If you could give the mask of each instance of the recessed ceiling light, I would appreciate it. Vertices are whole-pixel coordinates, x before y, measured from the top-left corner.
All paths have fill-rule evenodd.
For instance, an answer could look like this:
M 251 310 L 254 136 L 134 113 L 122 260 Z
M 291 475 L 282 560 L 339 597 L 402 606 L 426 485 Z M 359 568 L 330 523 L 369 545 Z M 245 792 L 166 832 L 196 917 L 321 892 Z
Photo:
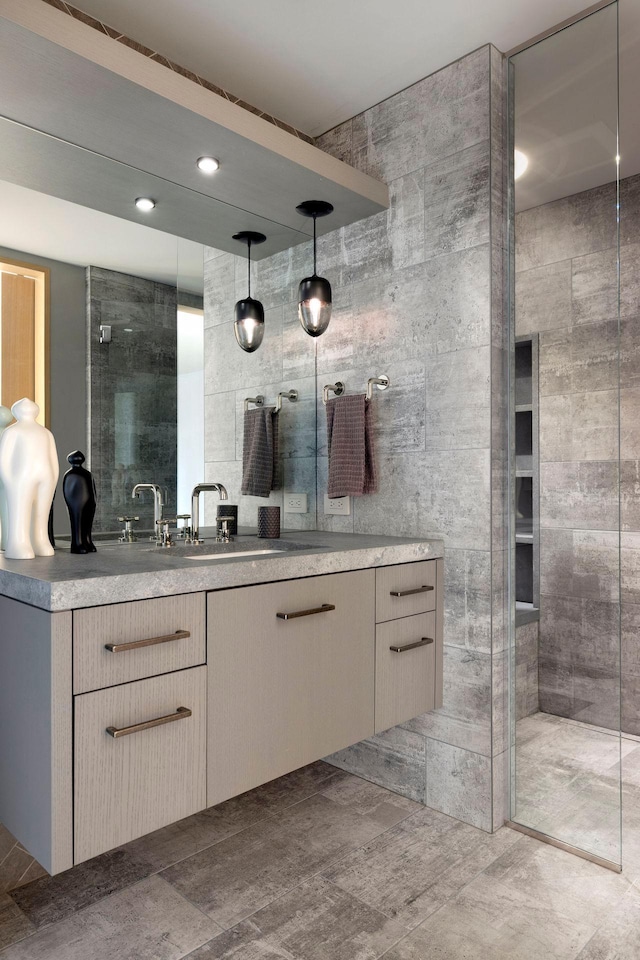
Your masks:
M 133 332 L 133 329 L 128 327 L 127 328 L 123 328 L 123 332 Z
M 514 155 L 514 179 L 517 180 L 524 174 L 528 167 L 529 163 L 528 157 L 521 151 L 515 148 Z
M 211 156 L 202 156 L 197 161 L 197 166 L 200 170 L 202 172 L 206 174 L 213 174 L 218 170 L 220 165 L 218 160 Z
M 137 208 L 144 212 L 148 212 L 155 208 L 156 202 L 150 198 L 140 197 L 135 200 L 135 204 Z

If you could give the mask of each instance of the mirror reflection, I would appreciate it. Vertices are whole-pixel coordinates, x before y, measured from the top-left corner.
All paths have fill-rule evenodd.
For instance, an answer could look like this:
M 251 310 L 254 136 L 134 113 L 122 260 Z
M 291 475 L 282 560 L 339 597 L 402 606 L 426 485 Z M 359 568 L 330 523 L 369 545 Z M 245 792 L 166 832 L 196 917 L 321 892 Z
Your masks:
M 62 478 L 70 451 L 83 449 L 97 486 L 98 500 L 94 529 L 98 538 L 117 539 L 126 525 L 139 537 L 151 536 L 154 528 L 154 495 L 146 487 L 133 499 L 135 484 L 154 484 L 160 491 L 165 517 L 192 514 L 192 491 L 196 484 L 218 482 L 227 489 L 230 504 L 237 505 L 240 526 L 256 530 L 258 505 L 280 505 L 283 528 L 315 528 L 316 421 L 315 346 L 297 321 L 297 282 L 303 274 L 309 243 L 251 264 L 251 283 L 265 308 L 265 336 L 260 350 L 250 355 L 239 349 L 233 331 L 234 303 L 246 294 L 247 266 L 245 258 L 4 180 L 0 185 L 0 203 L 5 214 L 0 224 L 1 316 L 1 388 L 3 404 L 9 406 L 23 395 L 37 398 L 43 422 L 51 428 L 57 441 Z M 247 412 L 264 414 L 272 408 L 276 458 L 267 488 L 253 483 L 242 463 Z M 69 536 L 66 509 L 59 490 L 54 507 L 54 533 L 59 537 Z M 214 523 L 219 499 L 207 491 L 201 495 L 200 524 Z M 285 492 L 300 495 L 297 507 L 305 512 L 285 513 Z

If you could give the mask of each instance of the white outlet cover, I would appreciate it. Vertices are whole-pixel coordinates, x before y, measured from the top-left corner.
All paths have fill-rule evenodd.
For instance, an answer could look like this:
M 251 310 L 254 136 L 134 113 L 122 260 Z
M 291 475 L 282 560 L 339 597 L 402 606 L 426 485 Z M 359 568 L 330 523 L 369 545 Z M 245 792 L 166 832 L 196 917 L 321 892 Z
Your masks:
M 324 497 L 324 511 L 325 515 L 335 515 L 348 516 L 351 512 L 351 497 L 347 496 L 339 498 L 331 498 L 325 494 Z
M 284 512 L 289 513 L 306 514 L 308 511 L 308 498 L 306 493 L 285 493 L 284 498 Z

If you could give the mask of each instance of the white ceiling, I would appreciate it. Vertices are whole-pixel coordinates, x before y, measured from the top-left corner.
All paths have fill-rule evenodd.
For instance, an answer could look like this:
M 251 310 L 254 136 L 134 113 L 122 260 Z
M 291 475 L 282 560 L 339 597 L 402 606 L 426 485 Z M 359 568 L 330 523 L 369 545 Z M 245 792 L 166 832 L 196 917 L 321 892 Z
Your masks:
M 267 112 L 314 137 L 490 41 L 504 53 L 584 9 L 586 0 L 449 0 L 436 3 L 417 0 L 243 0 L 93 0 L 73 0 L 81 9 Z

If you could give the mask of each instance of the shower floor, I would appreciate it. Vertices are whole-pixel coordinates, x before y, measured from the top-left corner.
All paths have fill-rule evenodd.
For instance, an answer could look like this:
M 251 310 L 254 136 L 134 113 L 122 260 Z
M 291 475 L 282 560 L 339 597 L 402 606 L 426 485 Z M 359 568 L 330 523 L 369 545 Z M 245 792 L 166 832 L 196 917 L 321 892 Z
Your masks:
M 518 721 L 516 728 L 516 749 L 513 820 L 603 858 L 620 863 L 621 803 L 620 763 L 622 762 L 622 858 L 625 868 L 632 864 L 640 867 L 640 739 L 625 735 L 620 739 L 617 734 L 602 728 L 543 713 L 538 713 Z

